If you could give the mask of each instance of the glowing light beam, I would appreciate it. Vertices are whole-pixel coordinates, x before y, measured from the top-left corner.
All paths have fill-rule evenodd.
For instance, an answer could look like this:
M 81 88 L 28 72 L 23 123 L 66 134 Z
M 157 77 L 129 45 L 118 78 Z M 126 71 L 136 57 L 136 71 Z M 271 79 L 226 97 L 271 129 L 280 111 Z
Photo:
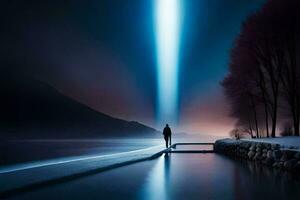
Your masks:
M 181 18 L 180 13 L 180 0 L 155 0 L 155 26 L 156 36 L 157 58 L 158 86 L 158 121 L 161 122 L 175 123 L 177 118 L 178 106 L 178 61 L 179 53 L 180 31 Z

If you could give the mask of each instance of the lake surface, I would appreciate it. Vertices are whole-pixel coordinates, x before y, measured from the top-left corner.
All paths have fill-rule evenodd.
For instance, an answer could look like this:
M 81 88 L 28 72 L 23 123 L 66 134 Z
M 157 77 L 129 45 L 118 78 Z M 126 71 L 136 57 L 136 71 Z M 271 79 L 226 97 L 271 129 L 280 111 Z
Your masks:
M 54 140 L 20 140 L 0 141 L 0 167 L 10 165 L 29 162 L 34 161 L 43 161 L 43 160 L 83 156 L 105 155 L 117 153 L 126 152 L 142 149 L 159 145 L 165 145 L 163 138 L 154 139 L 148 138 L 133 138 L 129 139 L 121 138 L 113 138 L 109 139 L 94 139 Z M 174 138 L 172 142 L 194 142 L 196 138 Z M 212 137 L 210 138 L 197 138 L 196 141 L 201 142 L 212 142 L 216 139 Z M 186 146 L 186 148 L 192 148 L 192 146 Z
M 253 199 L 257 200 L 262 199 L 295 199 L 300 200 L 300 183 L 298 179 L 293 178 L 288 174 L 280 173 L 252 163 L 236 161 L 218 154 L 174 154 L 165 155 L 153 160 L 141 162 L 99 173 L 75 180 L 51 186 L 15 196 L 13 199 L 71 199 L 133 199 L 156 200 L 197 199 L 219 199 L 223 200 L 230 199 Z
M 38 161 L 50 159 L 55 159 L 64 157 L 71 157 L 97 155 L 104 155 L 116 153 L 125 152 L 141 149 L 164 144 L 163 140 L 159 139 L 79 139 L 77 140 L 19 140 L 0 142 L 0 166 L 10 165 L 14 164 L 23 163 L 31 161 Z

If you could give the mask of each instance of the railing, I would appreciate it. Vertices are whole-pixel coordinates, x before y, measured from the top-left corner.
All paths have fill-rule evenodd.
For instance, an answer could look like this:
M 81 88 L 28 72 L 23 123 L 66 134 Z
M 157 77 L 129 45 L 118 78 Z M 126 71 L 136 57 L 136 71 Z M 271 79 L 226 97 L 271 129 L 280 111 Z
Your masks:
M 151 156 L 151 159 L 153 159 L 157 158 L 163 154 L 166 153 L 214 153 L 213 147 L 212 150 L 177 150 L 176 147 L 180 145 L 209 145 L 213 146 L 215 144 L 213 143 L 174 143 L 174 144 L 170 146 L 170 147 L 159 152 Z
M 214 152 L 213 148 L 211 150 L 177 150 L 176 147 L 182 145 L 182 146 L 191 145 L 211 145 L 213 147 L 214 144 L 215 143 L 176 143 L 172 145 L 166 150 L 170 153 L 212 153 Z

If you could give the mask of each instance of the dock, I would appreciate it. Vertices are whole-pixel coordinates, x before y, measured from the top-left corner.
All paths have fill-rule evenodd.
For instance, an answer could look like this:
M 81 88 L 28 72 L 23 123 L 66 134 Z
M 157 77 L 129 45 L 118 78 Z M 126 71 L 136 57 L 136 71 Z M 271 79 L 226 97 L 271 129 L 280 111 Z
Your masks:
M 169 153 L 214 153 L 213 147 L 214 143 L 176 143 L 172 145 L 168 148 Z M 200 148 L 196 150 L 197 149 L 189 150 L 177 150 L 177 146 L 200 146 Z M 201 146 L 205 146 L 203 145 L 207 146 L 211 146 L 211 149 L 201 149 Z
M 163 150 L 151 156 L 151 159 L 154 159 L 166 153 L 214 153 L 213 147 L 214 143 L 175 143 L 170 146 L 170 147 Z M 198 149 L 178 149 L 178 146 L 199 146 L 200 148 Z M 211 148 L 209 149 L 201 149 L 201 145 L 202 146 L 211 146 Z

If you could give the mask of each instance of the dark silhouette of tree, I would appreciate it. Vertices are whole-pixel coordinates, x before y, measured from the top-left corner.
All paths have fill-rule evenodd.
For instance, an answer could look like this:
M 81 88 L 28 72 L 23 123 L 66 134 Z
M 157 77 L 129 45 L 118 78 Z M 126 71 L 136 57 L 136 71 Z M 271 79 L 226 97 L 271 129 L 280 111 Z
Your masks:
M 229 70 L 229 74 L 222 83 L 225 93 L 232 105 L 232 115 L 238 119 L 238 126 L 249 127 L 250 132 L 256 131 L 256 137 L 261 137 L 263 128 L 268 138 L 269 136 L 269 128 L 271 128 L 271 137 L 275 137 L 279 112 L 279 105 L 281 102 L 288 105 L 292 118 L 294 129 L 294 134 L 299 136 L 300 104 L 300 81 L 299 66 L 297 62 L 298 52 L 296 47 L 299 42 L 299 23 L 300 15 L 298 11 L 300 7 L 300 1 L 294 0 L 269 0 L 260 11 L 250 16 L 243 25 L 242 30 L 236 41 L 231 53 L 231 61 Z
M 256 75 L 252 69 L 252 66 L 255 66 L 254 60 L 247 56 L 242 56 L 246 54 L 239 56 L 241 52 L 246 50 L 248 50 L 241 46 L 241 48 L 236 47 L 232 52 L 230 69 L 230 73 L 225 79 L 222 83 L 225 89 L 225 93 L 230 101 L 232 110 L 231 115 L 238 119 L 237 126 L 242 127 L 250 133 L 251 137 L 255 137 L 254 136 L 253 132 L 255 132 L 256 137 L 260 137 L 259 126 L 259 121 L 258 117 L 261 116 L 260 113 L 261 112 L 259 106 L 260 99 L 257 94 L 257 90 L 260 89 L 256 86 L 255 77 Z M 243 64 L 243 67 L 239 67 Z
M 297 56 L 299 59 L 299 50 L 298 53 L 296 48 L 299 43 L 300 26 L 299 21 L 300 13 L 299 15 L 300 1 L 291 0 L 287 1 L 284 5 L 281 5 L 277 2 L 272 8 L 275 16 L 276 13 L 276 28 L 274 28 L 274 31 L 278 32 L 278 42 L 283 51 L 284 56 L 283 65 L 283 69 L 280 78 L 281 77 L 283 98 L 285 99 L 289 107 L 290 113 L 292 117 L 293 122 L 292 122 L 295 136 L 299 136 L 300 107 L 300 67 L 297 61 Z M 275 13 L 276 10 L 281 10 L 281 12 Z
M 282 130 L 280 134 L 282 136 L 292 136 L 292 127 L 289 123 L 285 123 L 283 126 Z
M 231 137 L 236 139 L 237 140 L 238 140 L 244 137 L 246 132 L 245 131 L 243 128 L 234 128 L 234 129 L 230 131 L 230 135 Z

